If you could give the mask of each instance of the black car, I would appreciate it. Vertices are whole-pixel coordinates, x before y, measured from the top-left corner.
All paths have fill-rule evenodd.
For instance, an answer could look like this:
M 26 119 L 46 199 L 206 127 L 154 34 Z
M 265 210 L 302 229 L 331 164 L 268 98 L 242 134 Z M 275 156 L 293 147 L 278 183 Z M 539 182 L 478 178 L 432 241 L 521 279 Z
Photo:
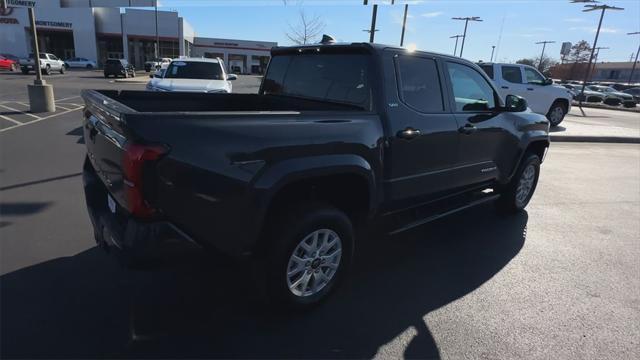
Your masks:
M 107 78 L 111 76 L 117 77 L 122 76 L 126 78 L 129 77 L 135 77 L 135 70 L 134 66 L 124 59 L 107 59 L 104 66 L 104 77 Z
M 170 242 L 182 241 L 251 261 L 259 284 L 274 300 L 298 307 L 309 307 L 326 298 L 346 274 L 358 242 L 368 241 L 365 231 L 396 234 L 473 206 L 494 201 L 498 210 L 506 214 L 523 210 L 533 196 L 549 141 L 549 123 L 545 116 L 528 111 L 526 100 L 511 94 L 502 99 L 493 83 L 478 66 L 462 58 L 367 43 L 351 43 L 275 48 L 258 94 L 233 94 L 98 90 L 83 90 L 82 95 L 86 105 L 83 130 L 87 151 L 83 170 L 84 192 L 97 243 L 117 254 L 126 264 L 137 265 Z

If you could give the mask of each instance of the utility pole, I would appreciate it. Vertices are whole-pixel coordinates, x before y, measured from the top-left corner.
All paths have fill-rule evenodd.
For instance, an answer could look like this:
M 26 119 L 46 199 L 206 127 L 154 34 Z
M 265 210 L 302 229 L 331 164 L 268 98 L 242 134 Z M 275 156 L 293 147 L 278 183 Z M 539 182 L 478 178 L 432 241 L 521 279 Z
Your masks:
M 594 56 L 595 49 L 597 45 L 597 42 L 601 28 L 602 23 L 606 10 L 624 10 L 624 8 L 606 5 L 607 4 L 597 5 L 589 4 L 584 6 L 587 9 L 581 10 L 584 12 L 589 12 L 599 10 L 601 10 L 601 13 L 596 33 L 589 60 L 588 65 L 587 65 L 582 87 L 579 94 L 584 96 L 584 91 L 589 77 L 589 70 L 591 66 Z M 579 96 L 579 103 L 578 105 L 584 117 L 586 115 L 582 109 L 583 96 Z M 589 2 L 593 3 L 594 1 L 573 1 L 576 2 Z
M 633 79 L 633 77 L 636 67 L 638 60 L 638 55 L 640 52 L 640 44 L 637 51 L 636 50 L 635 59 L 633 63 L 631 72 L 629 77 L 628 84 L 630 85 Z M 630 33 L 627 33 L 627 35 L 636 35 L 640 34 L 640 32 L 634 32 Z
M 595 54 L 592 68 L 591 69 L 589 78 L 591 79 L 593 74 L 595 71 L 598 59 L 599 59 L 599 51 L 602 49 L 611 49 L 608 47 L 596 47 L 595 50 Z
M 476 21 L 480 22 L 484 21 L 477 16 L 472 16 L 474 17 L 454 17 L 451 19 L 456 20 L 464 20 L 465 24 L 462 43 L 461 46 L 460 57 L 462 57 L 466 36 L 468 24 L 469 21 Z
M 36 75 L 36 79 L 32 85 L 27 85 L 28 89 L 28 94 L 30 106 L 30 111 L 33 113 L 48 112 L 55 112 L 56 109 L 53 89 L 52 85 L 47 84 L 42 78 L 39 53 L 39 48 L 35 18 L 34 7 L 28 7 L 28 14 L 30 25 L 31 26 L 34 68 Z
M 555 41 L 548 41 L 544 40 L 546 41 L 537 42 L 534 44 L 543 44 L 542 50 L 538 67 L 538 69 L 541 73 L 542 71 L 542 65 L 544 53 L 546 47 L 546 43 L 547 44 L 555 43 Z
M 402 47 L 404 42 L 405 32 L 407 18 L 408 10 L 408 4 L 405 4 L 404 7 L 404 13 L 402 27 L 402 31 L 401 35 L 400 46 Z
M 455 44 L 454 51 L 453 55 L 456 56 L 457 51 L 458 39 L 461 37 L 463 37 L 463 35 L 453 35 L 455 36 L 451 36 L 450 38 L 454 38 L 456 39 Z
M 378 6 L 379 5 L 375 4 L 373 5 L 372 16 L 371 27 L 369 31 L 370 37 L 369 43 L 374 43 L 375 33 L 377 31 L 376 26 L 377 14 Z
M 155 32 L 156 36 L 155 53 L 155 57 L 156 59 L 160 57 L 159 54 L 159 42 L 158 23 L 158 0 L 154 0 L 155 8 Z
M 494 45 L 492 45 L 492 50 L 491 55 L 490 62 L 493 62 L 493 58 L 494 52 L 496 46 Z

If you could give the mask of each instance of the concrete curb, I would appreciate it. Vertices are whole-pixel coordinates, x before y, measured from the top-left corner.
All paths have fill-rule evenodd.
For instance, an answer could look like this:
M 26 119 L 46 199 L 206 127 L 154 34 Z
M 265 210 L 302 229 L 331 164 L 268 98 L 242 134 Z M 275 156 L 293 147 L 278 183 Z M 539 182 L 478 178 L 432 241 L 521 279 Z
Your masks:
M 618 111 L 629 112 L 640 113 L 640 107 L 636 106 L 635 108 L 630 108 L 618 107 L 596 104 L 591 104 L 583 103 L 582 107 L 585 108 L 601 109 Z M 578 103 L 573 103 L 572 105 L 572 109 L 574 108 L 579 110 L 579 108 Z
M 636 144 L 640 144 L 640 138 L 638 137 L 607 136 L 569 136 L 565 135 L 561 136 L 557 135 L 550 135 L 550 140 L 553 142 L 580 142 L 603 143 L 615 143 Z

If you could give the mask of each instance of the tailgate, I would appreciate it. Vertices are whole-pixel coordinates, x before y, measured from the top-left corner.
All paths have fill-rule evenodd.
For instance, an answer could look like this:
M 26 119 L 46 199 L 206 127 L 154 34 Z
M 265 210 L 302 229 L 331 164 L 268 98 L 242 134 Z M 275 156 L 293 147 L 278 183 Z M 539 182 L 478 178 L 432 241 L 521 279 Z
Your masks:
M 98 176 L 105 185 L 108 191 L 118 203 L 126 207 L 126 196 L 123 166 L 123 158 L 127 141 L 127 130 L 124 124 L 124 117 L 126 113 L 130 113 L 135 111 L 93 90 L 83 90 L 82 95 L 85 102 L 85 109 L 83 123 L 83 134 L 87 149 L 87 155 Z

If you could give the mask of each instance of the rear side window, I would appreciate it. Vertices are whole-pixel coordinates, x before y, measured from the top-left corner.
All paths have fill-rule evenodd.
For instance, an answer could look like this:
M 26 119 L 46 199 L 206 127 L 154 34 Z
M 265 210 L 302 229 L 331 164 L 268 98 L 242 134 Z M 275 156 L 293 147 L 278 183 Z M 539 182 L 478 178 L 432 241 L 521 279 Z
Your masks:
M 506 81 L 513 83 L 522 83 L 522 75 L 520 67 L 514 66 L 502 66 L 502 78 Z
M 370 109 L 369 56 L 365 54 L 301 54 L 299 55 L 280 55 L 272 58 L 264 81 L 263 90 L 264 94 L 284 95 L 356 105 L 365 109 Z
M 487 76 L 493 80 L 494 78 L 494 69 L 493 65 L 480 65 L 480 67 L 487 75 Z
M 434 112 L 441 112 L 444 110 L 442 93 L 437 66 L 435 60 L 413 56 L 400 56 L 396 58 L 396 68 L 398 79 L 398 87 L 400 96 L 404 103 L 418 111 L 427 113 Z

